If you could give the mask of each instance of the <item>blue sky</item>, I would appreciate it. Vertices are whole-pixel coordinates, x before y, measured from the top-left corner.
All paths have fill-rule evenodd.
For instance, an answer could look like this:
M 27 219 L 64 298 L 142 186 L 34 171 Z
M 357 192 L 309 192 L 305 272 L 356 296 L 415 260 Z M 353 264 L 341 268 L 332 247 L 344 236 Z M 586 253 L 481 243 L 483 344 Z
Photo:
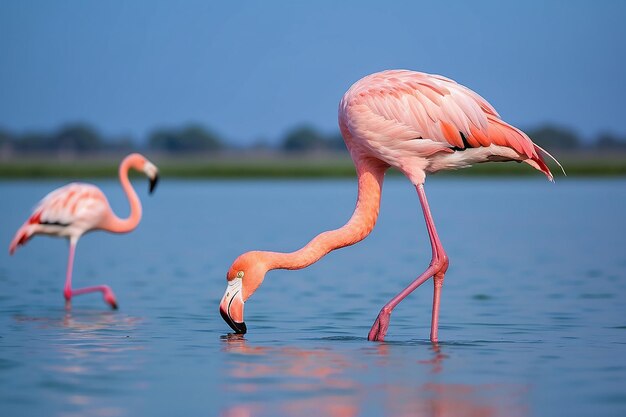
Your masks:
M 53 129 L 66 122 L 87 121 L 108 135 L 132 135 L 140 140 L 154 128 L 199 121 L 235 143 L 248 144 L 260 139 L 273 141 L 294 125 L 307 122 L 327 132 L 337 131 L 337 105 L 346 88 L 366 74 L 389 68 L 405 68 L 445 75 L 463 83 L 488 99 L 506 120 L 523 128 L 549 121 L 571 127 L 587 138 L 606 130 L 625 136 L 626 98 L 626 1 L 527 1 L 515 3 L 498 1 L 387 1 L 383 2 L 351 1 L 233 1 L 29 1 L 0 1 L 0 126 L 18 131 Z

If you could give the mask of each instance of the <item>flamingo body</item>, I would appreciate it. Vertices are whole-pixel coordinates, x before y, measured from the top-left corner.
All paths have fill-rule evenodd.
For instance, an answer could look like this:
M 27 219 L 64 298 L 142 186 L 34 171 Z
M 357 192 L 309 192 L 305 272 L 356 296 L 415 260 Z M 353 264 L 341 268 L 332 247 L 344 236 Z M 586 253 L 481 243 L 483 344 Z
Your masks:
M 103 224 L 108 214 L 112 212 L 107 199 L 101 190 L 94 185 L 82 183 L 72 183 L 52 191 L 40 201 L 29 218 L 18 231 L 10 246 L 10 253 L 13 254 L 19 245 L 23 245 L 34 235 L 40 234 L 77 239 L 87 231 L 96 229 Z
M 526 134 L 501 120 L 495 109 L 477 93 L 445 77 L 406 70 L 390 70 L 370 75 L 356 82 L 345 94 L 339 106 L 339 122 L 342 133 L 355 162 L 365 156 L 373 157 L 399 169 L 415 184 L 423 183 L 427 174 L 442 170 L 464 168 L 480 162 L 515 160 L 525 162 L 545 173 L 551 181 L 553 176 L 539 153 L 542 149 L 534 144 Z
M 72 289 L 71 281 L 75 248 L 79 239 L 83 234 L 93 230 L 103 230 L 115 233 L 125 233 L 134 230 L 140 221 L 142 213 L 141 204 L 128 178 L 128 172 L 131 168 L 142 171 L 149 177 L 151 182 L 150 191 L 152 191 L 158 179 L 158 170 L 153 164 L 140 154 L 131 154 L 122 161 L 119 172 L 120 179 L 123 188 L 129 199 L 131 210 L 130 216 L 126 219 L 120 219 L 114 214 L 104 193 L 94 185 L 82 183 L 72 183 L 59 188 L 46 195 L 37 205 L 28 219 L 17 231 L 9 247 L 9 251 L 12 256 L 19 245 L 24 245 L 29 239 L 36 235 L 46 235 L 67 238 L 70 243 L 70 249 L 64 294 L 69 306 L 72 296 L 98 291 L 102 293 L 105 301 L 113 307 L 117 309 L 117 301 L 111 289 L 105 285 L 76 289 Z
M 545 174 L 552 182 L 553 177 L 542 156 L 542 152 L 549 156 L 560 166 L 554 158 L 537 145 L 523 132 L 503 121 L 493 107 L 477 93 L 445 77 L 406 70 L 389 70 L 369 75 L 353 84 L 342 98 L 339 107 L 339 124 L 341 132 L 356 168 L 358 179 L 358 197 L 353 215 L 345 225 L 337 229 L 321 233 L 299 250 L 289 253 L 254 251 L 241 254 L 231 266 L 227 274 L 228 286 L 220 304 L 220 314 L 237 333 L 245 333 L 247 329 L 243 320 L 243 305 L 264 280 L 266 273 L 273 269 L 301 269 L 319 260 L 330 251 L 357 243 L 366 237 L 374 227 L 378 216 L 384 175 L 389 167 L 395 167 L 405 174 L 415 187 L 421 204 L 432 249 L 431 260 L 427 268 L 408 286 L 383 306 L 368 335 L 369 340 L 383 341 L 388 328 L 391 313 L 397 304 L 428 279 L 433 278 L 434 288 L 430 339 L 435 343 L 438 339 L 438 326 L 441 288 L 450 262 L 438 235 L 424 189 L 425 175 L 443 170 L 463 168 L 476 163 L 495 161 L 514 161 L 526 163 Z

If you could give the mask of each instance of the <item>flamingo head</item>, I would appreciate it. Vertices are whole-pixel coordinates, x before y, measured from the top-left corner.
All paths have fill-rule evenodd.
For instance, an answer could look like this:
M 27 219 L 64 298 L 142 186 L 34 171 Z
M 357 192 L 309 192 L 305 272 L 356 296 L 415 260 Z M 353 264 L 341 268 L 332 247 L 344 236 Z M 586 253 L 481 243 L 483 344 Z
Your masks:
M 247 300 L 263 281 L 267 270 L 259 252 L 248 252 L 237 258 L 230 268 L 227 274 L 227 287 L 220 303 L 220 313 L 222 317 L 231 328 L 238 334 L 245 334 L 247 330 L 244 320 L 244 305 Z
M 159 177 L 158 172 L 158 168 L 152 163 L 146 159 L 142 170 L 145 173 L 149 180 L 149 193 L 152 194 L 158 182 Z
M 120 166 L 120 170 L 122 170 L 126 167 L 132 167 L 132 168 L 142 172 L 148 177 L 150 183 L 149 188 L 149 193 L 152 194 L 158 182 L 158 169 L 155 165 L 142 155 L 138 153 L 134 153 L 127 156 L 122 162 Z

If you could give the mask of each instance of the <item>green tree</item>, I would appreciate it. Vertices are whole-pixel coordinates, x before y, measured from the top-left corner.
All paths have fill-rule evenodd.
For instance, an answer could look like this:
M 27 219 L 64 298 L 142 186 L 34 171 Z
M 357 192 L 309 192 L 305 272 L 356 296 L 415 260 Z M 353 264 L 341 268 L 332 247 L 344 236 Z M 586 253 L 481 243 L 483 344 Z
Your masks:
M 540 146 L 546 149 L 574 149 L 580 147 L 580 140 L 577 134 L 572 130 L 562 127 L 554 125 L 545 125 L 534 129 L 529 129 L 526 132 L 531 139 Z
M 598 137 L 596 141 L 595 147 L 599 149 L 607 150 L 611 150 L 618 149 L 622 150 L 626 149 L 626 138 L 621 138 L 611 133 L 607 132 L 602 132 Z
M 4 146 L 3 145 L 9 144 L 14 141 L 13 140 L 12 134 L 8 131 L 0 128 L 0 147 Z
M 110 151 L 122 153 L 129 153 L 136 149 L 136 146 L 134 142 L 131 137 L 125 136 L 113 138 L 105 142 L 105 148 Z
M 343 136 L 339 133 L 334 134 L 336 135 L 332 135 L 327 138 L 327 145 L 330 150 L 337 151 L 347 151 L 346 145 Z
M 10 132 L 2 129 L 0 129 L 0 159 L 4 159 L 11 155 L 14 147 L 14 140 Z
M 307 125 L 302 125 L 290 130 L 285 136 L 282 142 L 281 148 L 288 152 L 302 152 L 318 150 L 324 150 L 328 149 L 328 144 L 325 137 L 312 127 Z
M 52 151 L 54 148 L 50 135 L 42 132 L 27 132 L 27 133 L 20 135 L 14 142 L 16 150 L 23 152 L 33 152 Z
M 180 129 L 173 129 L 167 128 L 154 131 L 150 136 L 148 142 L 148 148 L 155 150 L 174 153 L 195 152 L 202 151 L 206 152 L 217 151 L 223 148 L 223 144 L 217 135 L 207 130 L 199 125 L 193 124 Z
M 103 148 L 103 142 L 98 132 L 92 127 L 83 123 L 77 123 L 64 126 L 52 137 L 52 147 L 58 150 L 74 151 L 80 153 L 96 152 Z

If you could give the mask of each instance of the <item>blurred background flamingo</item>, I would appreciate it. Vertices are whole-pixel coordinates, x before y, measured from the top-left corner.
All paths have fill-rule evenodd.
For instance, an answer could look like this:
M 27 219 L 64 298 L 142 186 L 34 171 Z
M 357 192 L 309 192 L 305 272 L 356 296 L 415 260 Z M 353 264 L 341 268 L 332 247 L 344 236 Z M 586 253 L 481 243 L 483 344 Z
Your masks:
M 27 221 L 19 228 L 10 245 L 9 251 L 12 256 L 18 246 L 24 245 L 32 236 L 40 234 L 67 238 L 69 242 L 69 252 L 64 295 L 68 307 L 73 296 L 94 292 L 102 292 L 104 300 L 114 309 L 118 308 L 116 297 L 110 287 L 106 285 L 93 286 L 77 289 L 72 289 L 72 274 L 75 250 L 78 240 L 84 233 L 94 230 L 102 230 L 114 233 L 126 233 L 135 229 L 141 220 L 142 210 L 140 201 L 128 178 L 128 173 L 131 168 L 146 174 L 150 181 L 149 192 L 152 193 L 158 181 L 158 168 L 141 154 L 133 153 L 124 158 L 119 167 L 119 178 L 130 204 L 130 214 L 125 220 L 116 216 L 103 192 L 94 185 L 82 183 L 72 183 L 52 191 L 40 201 Z
M 416 188 L 423 211 L 432 249 L 432 258 L 427 269 L 405 289 L 383 306 L 368 335 L 369 340 L 383 341 L 387 331 L 392 310 L 409 294 L 429 278 L 434 277 L 434 289 L 430 341 L 438 341 L 438 321 L 441 289 L 449 261 L 438 236 L 424 191 L 425 174 L 445 170 L 467 167 L 474 163 L 494 161 L 511 161 L 524 162 L 542 172 L 552 181 L 553 177 L 542 156 L 542 152 L 553 158 L 520 130 L 504 122 L 494 108 L 478 94 L 450 79 L 440 76 L 405 70 L 389 70 L 367 76 L 354 84 L 342 98 L 339 108 L 339 121 L 340 129 L 357 171 L 358 179 L 358 197 L 355 210 L 350 220 L 341 228 L 320 234 L 300 250 L 290 253 L 256 251 L 245 253 L 237 258 L 227 273 L 228 286 L 220 304 L 220 312 L 225 321 L 238 333 L 245 333 L 247 329 L 243 317 L 244 303 L 261 284 L 267 271 L 274 269 L 301 269 L 313 264 L 332 250 L 354 244 L 364 239 L 372 230 L 378 217 L 383 179 L 388 168 L 394 167 L 400 170 Z

